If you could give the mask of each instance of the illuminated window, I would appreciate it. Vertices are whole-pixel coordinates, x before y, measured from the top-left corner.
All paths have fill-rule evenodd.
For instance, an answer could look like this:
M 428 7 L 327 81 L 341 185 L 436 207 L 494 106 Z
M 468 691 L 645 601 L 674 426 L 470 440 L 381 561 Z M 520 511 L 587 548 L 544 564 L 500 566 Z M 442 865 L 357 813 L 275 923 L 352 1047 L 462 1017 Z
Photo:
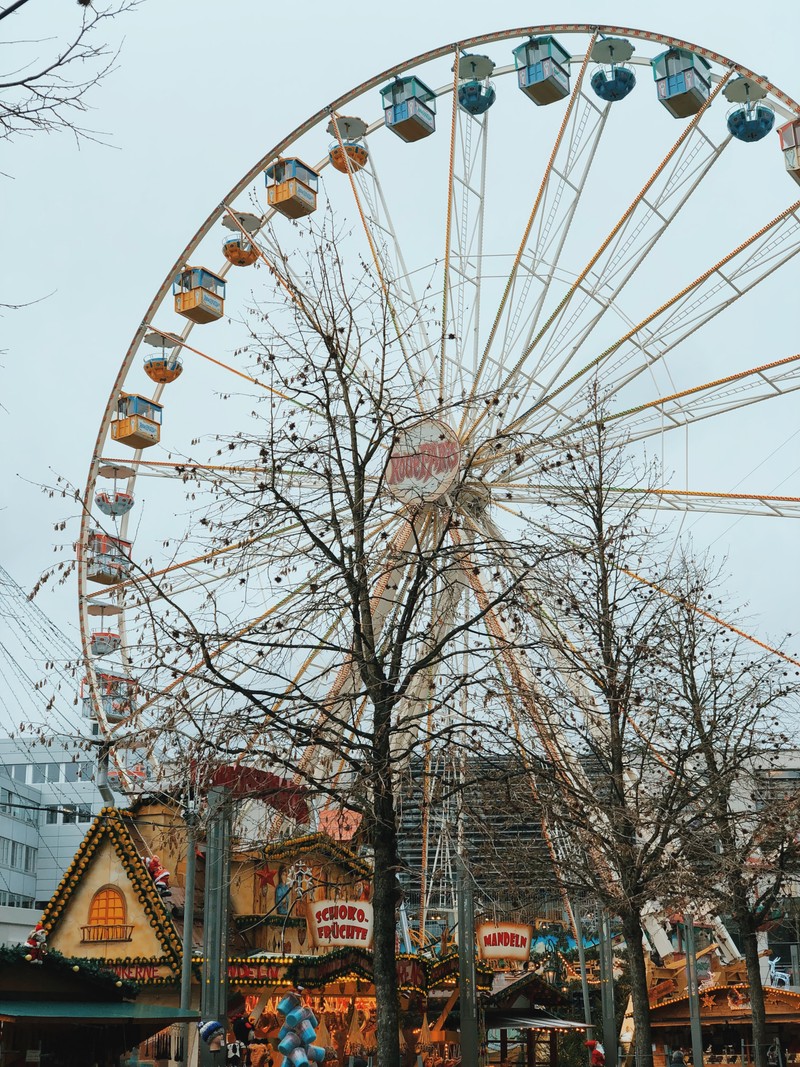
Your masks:
M 88 924 L 82 928 L 82 941 L 89 942 L 126 941 L 131 940 L 134 925 L 126 923 L 126 906 L 124 897 L 121 891 L 111 886 L 106 886 L 97 891 L 90 902 Z
M 89 924 L 94 925 L 124 923 L 126 915 L 125 902 L 123 895 L 116 889 L 108 887 L 100 890 L 95 894 L 91 902 L 89 916 Z

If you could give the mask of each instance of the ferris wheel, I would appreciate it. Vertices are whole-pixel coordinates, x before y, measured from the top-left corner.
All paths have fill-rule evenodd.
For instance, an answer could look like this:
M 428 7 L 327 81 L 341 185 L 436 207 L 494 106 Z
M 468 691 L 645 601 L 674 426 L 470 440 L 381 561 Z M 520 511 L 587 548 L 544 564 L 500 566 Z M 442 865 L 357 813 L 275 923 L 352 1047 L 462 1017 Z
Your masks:
M 307 295 L 302 256 L 313 240 L 369 285 L 384 311 L 395 360 L 386 381 L 412 412 L 371 484 L 382 499 L 369 535 L 398 552 L 409 535 L 408 512 L 447 508 L 497 542 L 513 542 L 517 522 L 554 505 L 541 483 L 541 462 L 593 417 L 586 390 L 593 384 L 603 398 L 605 423 L 628 447 L 660 458 L 663 484 L 646 490 L 644 505 L 712 540 L 741 520 L 800 517 L 800 496 L 787 495 L 780 451 L 800 370 L 786 296 L 796 290 L 800 247 L 800 105 L 756 73 L 704 47 L 638 29 L 570 24 L 518 28 L 445 45 L 387 69 L 328 105 L 269 149 L 209 214 L 165 275 L 124 356 L 103 414 L 87 480 L 79 548 L 80 623 L 85 659 L 84 710 L 109 742 L 173 726 L 176 705 L 196 720 L 221 714 L 220 698 L 197 683 L 201 664 L 168 644 L 175 618 L 195 618 L 210 596 L 230 635 L 211 655 L 241 678 L 255 663 L 250 636 L 280 612 L 310 612 L 308 627 L 320 634 L 320 651 L 307 647 L 285 670 L 339 695 L 347 688 L 330 633 L 342 621 L 314 608 L 309 546 L 292 530 L 277 534 L 288 567 L 278 574 L 257 530 L 220 545 L 208 537 L 220 517 L 219 485 L 250 491 L 259 478 L 258 460 L 229 459 L 229 443 L 257 420 L 259 405 L 286 402 L 278 352 L 259 352 L 254 340 L 264 322 L 281 321 L 280 301 Z M 492 589 L 476 568 L 465 567 L 454 592 L 431 589 L 427 631 L 457 617 L 468 599 L 479 606 L 495 639 L 504 624 L 491 609 Z M 292 475 L 294 493 L 316 495 L 320 484 L 302 464 Z M 383 585 L 383 623 L 398 608 Z M 514 553 L 509 548 L 501 567 L 514 569 Z

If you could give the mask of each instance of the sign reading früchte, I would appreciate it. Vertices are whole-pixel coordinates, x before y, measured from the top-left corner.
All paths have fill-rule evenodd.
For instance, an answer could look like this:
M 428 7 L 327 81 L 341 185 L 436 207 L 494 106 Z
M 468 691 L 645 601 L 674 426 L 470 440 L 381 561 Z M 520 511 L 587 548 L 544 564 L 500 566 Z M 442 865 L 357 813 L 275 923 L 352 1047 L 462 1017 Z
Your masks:
M 319 900 L 308 903 L 308 922 L 310 935 L 316 945 L 321 947 L 340 946 L 351 946 L 370 947 L 372 940 L 373 916 L 372 904 L 362 901 L 353 902 L 329 900 Z
M 454 432 L 443 423 L 429 418 L 399 433 L 394 443 L 386 470 L 386 483 L 391 493 L 403 503 L 416 504 L 431 502 L 443 495 L 453 484 L 459 470 L 461 453 L 459 441 Z
M 478 958 L 486 959 L 527 960 L 530 956 L 532 929 L 530 925 L 510 923 L 482 923 L 477 926 Z

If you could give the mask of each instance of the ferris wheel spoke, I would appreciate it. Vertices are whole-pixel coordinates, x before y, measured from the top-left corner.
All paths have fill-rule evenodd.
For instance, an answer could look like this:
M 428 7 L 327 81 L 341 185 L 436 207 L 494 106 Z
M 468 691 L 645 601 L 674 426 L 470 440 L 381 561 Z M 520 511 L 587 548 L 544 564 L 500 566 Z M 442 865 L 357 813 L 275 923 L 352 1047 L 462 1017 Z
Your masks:
M 507 688 L 513 703 L 518 700 L 525 709 L 546 757 L 556 766 L 564 769 L 569 768 L 570 774 L 582 780 L 585 776 L 580 764 L 564 733 L 562 718 L 543 694 L 523 649 L 511 639 L 494 605 L 496 598 L 486 586 L 477 568 L 466 564 L 465 575 L 485 619 L 487 632 L 496 644 L 498 659 L 508 676 Z M 460 542 L 457 531 L 453 531 L 455 544 Z
M 642 267 L 670 226 L 709 173 L 731 140 L 730 135 L 717 145 L 697 125 L 675 153 L 671 168 L 662 170 L 658 176 L 664 180 L 650 186 L 645 195 L 639 195 L 625 214 L 621 225 L 578 287 L 581 300 L 570 300 L 542 333 L 528 336 L 524 349 L 526 355 L 535 352 L 537 359 L 530 368 L 521 367 L 518 377 L 510 379 L 508 385 L 521 385 L 519 391 L 523 396 L 530 392 L 547 394 L 586 344 L 609 310 L 618 307 L 619 298 L 628 283 Z M 522 401 L 508 413 L 514 419 L 522 405 Z
M 452 89 L 450 143 L 447 188 L 443 266 L 441 325 L 439 353 L 439 377 L 438 400 L 440 406 L 444 401 L 446 386 L 445 377 L 445 358 L 448 336 L 448 299 L 450 295 L 450 279 L 451 235 L 454 210 L 454 183 L 455 177 L 459 103 L 458 98 L 459 68 L 460 50 L 456 48 L 453 61 L 453 73 L 454 77 Z
M 477 116 L 458 109 L 459 161 L 452 183 L 453 212 L 458 224 L 455 228 L 456 242 L 450 265 L 450 283 L 451 331 L 456 354 L 452 376 L 447 388 L 451 396 L 466 394 L 468 382 L 477 370 L 479 354 L 487 166 L 488 153 L 489 111 Z M 466 357 L 471 348 L 471 359 Z
M 607 501 L 609 507 L 627 509 L 631 507 L 631 498 L 637 498 L 637 506 L 651 510 L 704 514 L 728 514 L 742 516 L 763 516 L 789 518 L 800 518 L 800 497 L 764 494 L 691 490 L 687 489 L 644 488 L 632 486 L 609 489 Z M 514 504 L 545 504 L 551 507 L 567 507 L 574 502 L 580 486 L 576 485 L 573 492 L 569 486 L 557 487 L 547 484 L 536 485 L 528 482 L 508 482 L 493 483 L 492 488 Z
M 174 342 L 176 346 L 192 353 L 228 372 L 252 384 L 265 391 L 302 409 L 311 410 L 311 406 L 303 403 L 296 398 L 278 390 L 264 382 L 228 364 L 189 344 L 181 336 L 158 330 L 163 336 Z M 151 324 L 148 328 L 156 330 Z
M 521 349 L 526 352 L 534 336 L 553 281 L 560 267 L 562 255 L 571 225 L 584 193 L 588 177 L 610 113 L 610 105 L 601 108 L 582 91 L 579 96 L 581 108 L 574 111 L 562 170 L 554 166 L 547 184 L 535 240 L 527 262 L 524 258 L 520 265 L 525 274 L 520 294 L 515 296 L 515 307 L 505 326 L 503 345 L 503 364 L 510 352 Z M 532 278 L 540 282 L 540 291 L 531 308 L 527 309 L 529 292 Z
M 101 457 L 100 464 L 134 467 L 138 478 L 176 479 L 184 483 L 210 483 L 214 486 L 218 486 L 224 474 L 225 483 L 239 487 L 250 488 L 262 481 L 271 472 L 263 464 L 256 466 L 199 463 L 191 459 L 181 460 L 156 460 L 146 457 L 133 459 L 113 457 Z M 281 468 L 288 474 L 296 478 L 302 478 L 314 489 L 324 489 L 327 483 L 323 479 L 314 477 L 307 467 L 293 469 Z
M 347 176 L 361 224 L 367 241 L 379 283 L 388 307 L 398 341 L 407 365 L 416 367 L 417 373 L 412 382 L 420 410 L 426 410 L 418 384 L 430 377 L 433 366 L 433 352 L 418 302 L 378 176 L 374 155 L 371 149 L 367 165 L 357 174 L 347 164 Z M 347 155 L 344 151 L 340 131 L 334 114 L 334 129 L 345 159 Z M 432 363 L 426 366 L 422 358 L 426 351 Z M 416 334 L 421 342 L 409 344 Z M 394 254 L 394 264 L 389 250 L 390 246 Z
M 548 404 L 556 397 L 566 393 L 566 406 L 575 405 L 575 421 L 580 420 L 580 394 L 587 376 L 594 371 L 606 402 L 722 311 L 729 307 L 784 265 L 800 251 L 800 221 L 797 214 L 800 202 L 797 201 L 636 324 L 629 331 L 518 417 L 507 429 L 519 428 L 538 409 Z M 538 429 L 545 434 L 553 419 L 545 419 Z
M 630 490 L 642 495 L 645 507 L 658 510 L 676 511 L 681 513 L 722 514 L 741 516 L 759 516 L 785 518 L 800 518 L 800 497 L 767 494 L 710 492 L 675 489 L 654 489 L 650 490 Z
M 701 119 L 730 76 L 729 71 L 716 86 L 703 105 L 684 129 L 679 137 L 630 206 L 623 214 L 604 241 L 579 274 L 559 303 L 529 342 L 500 387 L 504 393 L 517 379 L 530 353 L 537 349 L 540 342 L 568 306 L 576 293 L 581 289 L 590 273 L 642 202 L 672 159 L 699 124 Z M 549 390 L 543 388 L 544 397 L 536 406 L 547 405 L 553 396 L 557 395 L 559 389 Z M 469 429 L 468 436 L 472 435 L 487 415 L 484 409 Z M 514 420 L 514 426 L 524 419 L 524 415 Z
M 671 430 L 689 427 L 697 422 L 733 412 L 748 406 L 781 397 L 800 389 L 800 354 L 798 354 L 653 400 L 619 412 L 604 414 L 602 421 L 604 425 L 619 424 L 624 440 L 631 443 L 662 436 Z M 476 455 L 472 463 L 479 468 L 491 465 L 497 469 L 491 484 L 499 486 L 504 479 L 518 482 L 533 476 L 547 456 L 562 450 L 580 434 L 597 427 L 598 421 L 584 408 L 582 420 L 576 422 L 573 415 L 565 410 L 562 414 L 566 429 L 548 437 L 538 437 L 529 443 Z
M 538 190 L 502 295 L 484 349 L 474 376 L 468 404 L 472 404 L 475 400 L 476 395 L 484 386 L 483 379 L 488 357 L 498 333 L 507 306 L 512 294 L 522 260 L 526 250 L 534 224 L 543 202 L 554 165 L 566 133 L 576 102 L 580 96 L 583 79 L 597 35 L 596 30 L 592 35 L 573 89 L 541 182 Z M 469 407 L 467 407 L 459 430 L 459 436 L 463 431 Z
M 696 422 L 732 412 L 748 406 L 787 395 L 800 389 L 800 353 L 768 364 L 761 365 L 716 381 L 703 384 L 605 417 L 604 423 L 621 422 L 626 440 L 633 442 L 662 434 L 668 430 L 690 426 Z M 595 423 L 587 422 L 580 428 L 587 428 Z
M 292 523 L 278 530 L 255 535 L 216 549 L 175 562 L 162 568 L 126 579 L 114 584 L 113 588 L 117 593 L 133 587 L 139 587 L 144 582 L 155 585 L 157 579 L 193 568 L 201 564 L 215 560 L 259 543 L 300 531 L 302 527 L 300 523 Z M 86 595 L 84 599 L 89 601 L 107 596 L 109 591 L 105 588 Z

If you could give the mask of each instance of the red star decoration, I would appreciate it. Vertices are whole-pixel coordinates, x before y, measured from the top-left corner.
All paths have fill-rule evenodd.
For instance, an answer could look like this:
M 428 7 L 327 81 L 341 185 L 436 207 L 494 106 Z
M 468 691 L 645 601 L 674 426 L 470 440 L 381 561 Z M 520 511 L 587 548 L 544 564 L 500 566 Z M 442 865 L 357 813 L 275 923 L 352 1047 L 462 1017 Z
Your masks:
M 267 886 L 275 887 L 275 878 L 278 872 L 266 866 L 255 871 L 256 876 L 259 878 L 261 883 L 260 888 L 263 893 Z

